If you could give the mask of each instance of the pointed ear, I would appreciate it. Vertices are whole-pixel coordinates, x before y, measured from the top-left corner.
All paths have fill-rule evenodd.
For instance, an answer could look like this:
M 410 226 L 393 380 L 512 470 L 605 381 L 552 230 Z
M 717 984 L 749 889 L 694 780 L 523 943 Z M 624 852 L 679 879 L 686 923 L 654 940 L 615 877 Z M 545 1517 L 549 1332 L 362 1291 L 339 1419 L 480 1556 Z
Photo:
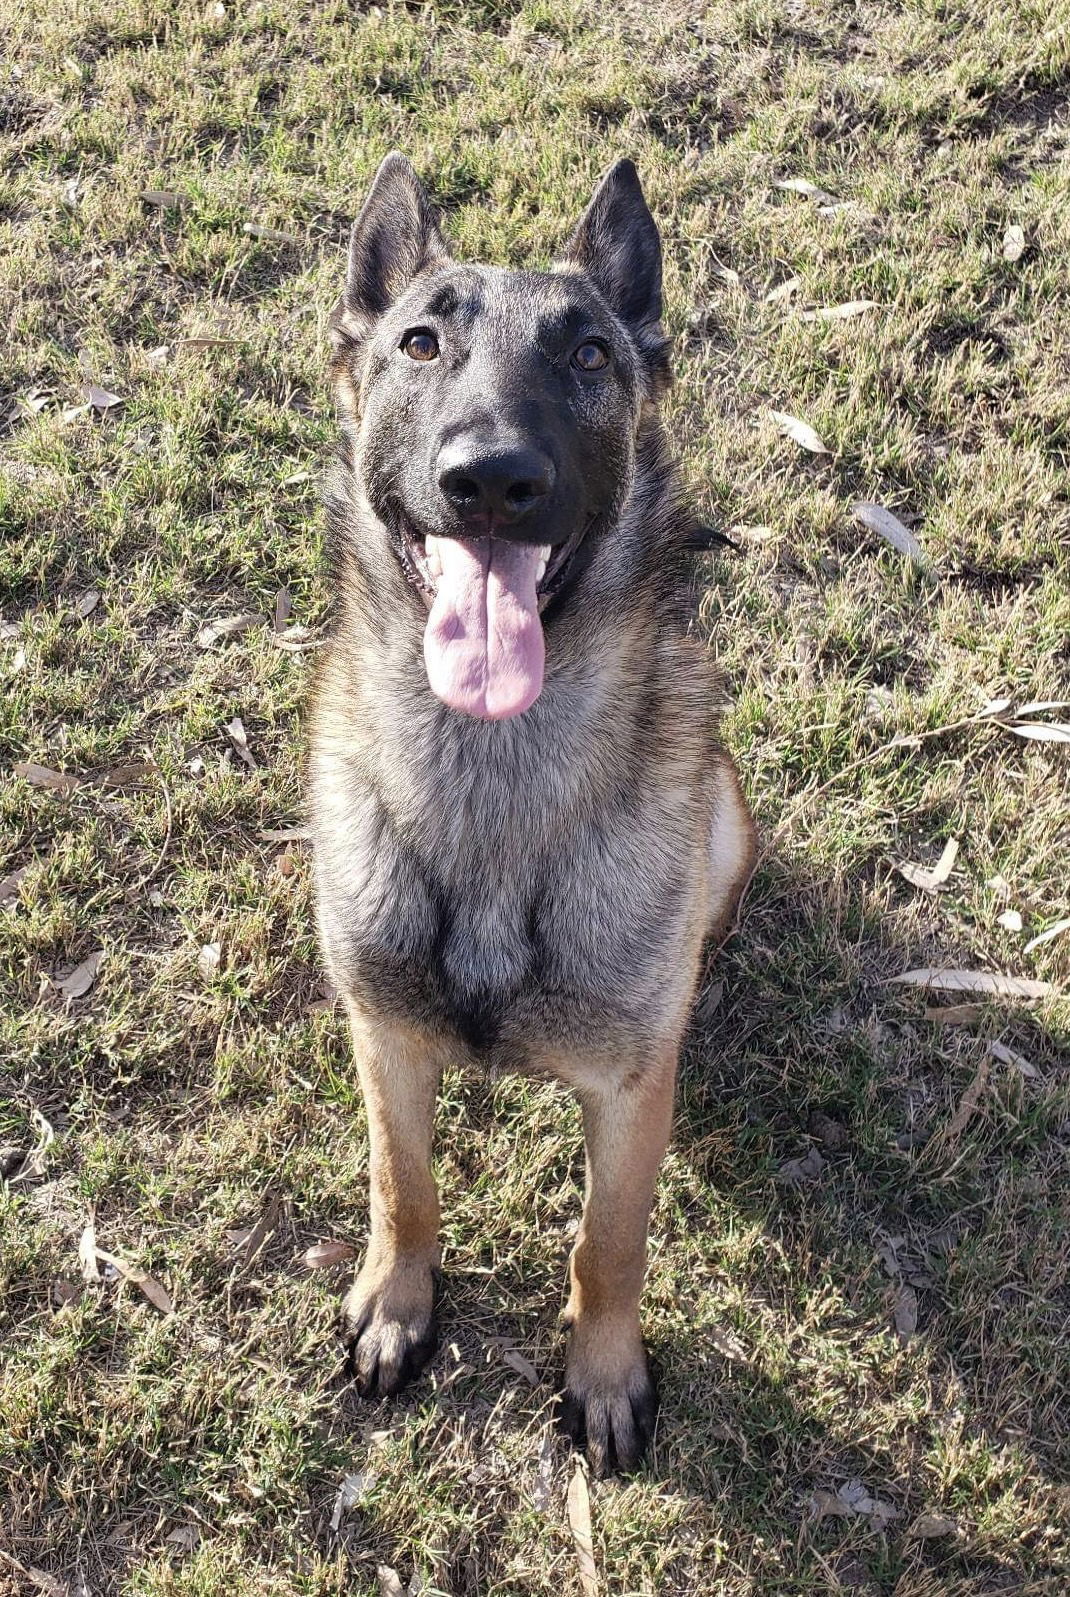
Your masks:
M 613 311 L 635 331 L 660 321 L 662 310 L 661 246 L 658 230 L 644 197 L 636 168 L 632 160 L 620 159 L 604 175 L 569 242 L 561 265 L 580 270 L 592 280 Z
M 364 339 L 374 325 L 418 273 L 451 257 L 439 230 L 425 192 L 410 162 L 398 152 L 391 152 L 381 164 L 364 205 L 352 228 L 345 288 L 332 317 L 332 329 L 345 340 L 356 343 Z

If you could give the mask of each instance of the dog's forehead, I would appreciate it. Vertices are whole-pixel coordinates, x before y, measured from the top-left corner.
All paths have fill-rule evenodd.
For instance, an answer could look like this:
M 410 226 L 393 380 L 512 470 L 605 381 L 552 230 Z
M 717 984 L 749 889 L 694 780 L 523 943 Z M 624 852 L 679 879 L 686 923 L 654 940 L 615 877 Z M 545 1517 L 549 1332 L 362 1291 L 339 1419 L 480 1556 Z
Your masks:
M 443 268 L 414 286 L 409 297 L 428 317 L 472 328 L 478 324 L 508 327 L 515 338 L 518 331 L 525 331 L 535 338 L 572 331 L 598 316 L 600 306 L 597 296 L 582 277 L 573 273 L 520 271 L 494 267 L 462 265 Z

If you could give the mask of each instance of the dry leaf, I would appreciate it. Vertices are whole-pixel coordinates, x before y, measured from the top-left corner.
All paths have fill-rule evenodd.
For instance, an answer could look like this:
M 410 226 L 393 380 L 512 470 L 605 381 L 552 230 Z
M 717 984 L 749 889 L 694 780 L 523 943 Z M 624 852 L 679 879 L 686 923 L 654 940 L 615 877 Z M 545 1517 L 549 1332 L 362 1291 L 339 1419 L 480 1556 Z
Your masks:
M 312 835 L 310 828 L 297 826 L 295 827 L 260 830 L 256 836 L 263 841 L 287 843 L 297 841 L 310 840 Z
M 567 1493 L 567 1515 L 575 1549 L 582 1597 L 598 1597 L 599 1583 L 593 1547 L 589 1487 L 584 1463 L 577 1457 Z
M 893 1311 L 895 1328 L 900 1338 L 904 1343 L 909 1340 L 917 1328 L 918 1314 L 918 1302 L 916 1293 L 910 1286 L 900 1284 L 896 1292 Z
M 375 1483 L 377 1479 L 375 1472 L 368 1471 L 350 1474 L 344 1477 L 338 1489 L 330 1522 L 330 1529 L 336 1533 L 340 1528 L 343 1515 L 364 1497 Z
M 875 1528 L 881 1528 L 891 1520 L 897 1517 L 897 1512 L 891 1504 L 870 1495 L 862 1482 L 857 1480 L 851 1480 L 842 1484 L 837 1490 L 837 1496 L 850 1512 L 868 1518 Z
M 746 1349 L 738 1337 L 730 1331 L 718 1325 L 710 1327 L 710 1340 L 717 1351 L 727 1360 L 748 1363 L 749 1359 Z
M 989 1054 L 999 1062 L 1017 1070 L 1020 1074 L 1029 1079 L 1035 1079 L 1039 1078 L 1040 1073 L 1034 1065 L 1022 1055 L 1013 1050 L 997 1039 L 989 1042 L 988 1047 Z
M 878 306 L 878 302 L 863 299 L 845 302 L 837 305 L 806 310 L 800 313 L 800 319 L 809 322 L 821 320 L 833 320 L 850 319 Z
M 899 552 L 920 564 L 924 564 L 926 560 L 925 552 L 920 543 L 899 519 L 884 507 L 874 503 L 857 501 L 851 507 L 854 518 L 883 538 Z
M 959 1525 L 953 1519 L 934 1513 L 922 1513 L 915 1521 L 908 1532 L 910 1536 L 920 1539 L 926 1539 L 957 1534 Z
M 808 180 L 797 178 L 778 181 L 775 186 L 779 190 L 793 192 L 822 205 L 835 205 L 839 203 L 834 196 Z
M 823 1489 L 817 1489 L 812 1493 L 808 1503 L 809 1516 L 819 1522 L 826 1517 L 848 1517 L 854 1512 L 853 1508 L 843 1501 L 838 1495 Z
M 376 1572 L 380 1597 L 406 1597 L 405 1587 L 396 1571 L 388 1566 L 378 1565 Z
M 92 1215 L 81 1233 L 78 1252 L 83 1281 L 91 1284 L 99 1282 L 101 1278 L 97 1260 L 95 1226 Z
M 533 1387 L 538 1385 L 540 1380 L 536 1367 L 515 1349 L 503 1349 L 501 1355 L 503 1362 L 523 1377 Z
M 221 945 L 218 941 L 200 946 L 197 961 L 197 969 L 204 980 L 210 980 L 218 969 L 221 957 Z
M 292 608 L 292 597 L 289 588 L 284 586 L 277 591 L 274 612 L 274 628 L 276 632 L 281 632 L 290 616 Z
M 804 1184 L 817 1179 L 823 1169 L 824 1161 L 817 1147 L 811 1147 L 805 1156 L 790 1160 L 781 1165 L 774 1179 L 786 1184 Z
M 68 794 L 77 786 L 78 778 L 68 773 L 62 772 L 30 762 L 17 762 L 13 767 L 13 773 L 34 786 L 41 787 Z
M 314 1245 L 308 1248 L 303 1256 L 303 1264 L 310 1269 L 328 1268 L 350 1260 L 357 1256 L 357 1249 L 352 1245 L 338 1240 Z
M 888 983 L 923 986 L 941 991 L 986 993 L 996 996 L 1027 999 L 1039 999 L 1054 995 L 1056 990 L 1051 984 L 1040 981 L 994 973 L 956 969 L 917 968 L 888 979 Z
M 1052 710 L 1070 708 L 1070 700 L 1047 700 L 1029 702 L 1018 707 L 1014 712 L 1015 717 L 1021 719 Z
M 246 766 L 252 771 L 257 770 L 257 763 L 249 747 L 246 733 L 243 722 L 240 716 L 235 716 L 225 727 L 226 734 L 234 750 Z
M 174 1307 L 169 1295 L 161 1283 L 137 1267 L 130 1264 L 122 1258 L 96 1246 L 95 1251 L 95 1258 L 110 1266 L 125 1280 L 138 1287 L 147 1300 L 166 1317 L 174 1314 Z
M 966 1127 L 975 1112 L 988 1081 L 990 1070 L 989 1058 L 985 1056 L 981 1061 L 973 1079 L 965 1091 L 944 1133 L 947 1140 L 952 1142 L 956 1141 Z
M 103 957 L 103 951 L 99 950 L 92 953 L 61 980 L 52 979 L 53 986 L 69 1001 L 83 997 L 89 992 L 95 981 L 98 968 Z
M 259 1252 L 267 1239 L 277 1228 L 285 1212 L 285 1203 L 276 1193 L 268 1197 L 259 1217 L 252 1227 L 245 1231 L 228 1233 L 228 1237 L 243 1249 L 242 1264 L 249 1264 Z
M 52 1284 L 52 1296 L 57 1309 L 63 1309 L 69 1307 L 78 1302 L 82 1295 L 82 1286 L 78 1283 L 58 1278 Z
M 266 226 L 246 222 L 243 226 L 242 233 L 262 240 L 296 245 L 300 243 L 299 238 L 290 233 Z
M 924 1019 L 931 1022 L 954 1025 L 961 1024 L 972 1024 L 984 1014 L 984 1006 L 977 1004 L 949 1005 L 931 1008 L 927 1007 L 924 1012 Z
M 1020 912 L 1014 909 L 1006 909 L 997 918 L 997 923 L 1006 930 L 1019 934 L 1023 928 L 1023 921 Z
M 552 1477 L 553 1473 L 554 1443 L 549 1431 L 543 1438 L 540 1448 L 535 1480 L 532 1490 L 532 1504 L 538 1512 L 545 1513 L 549 1509 L 553 1496 Z
M 47 1572 L 31 1565 L 26 1570 L 26 1575 L 38 1590 L 46 1594 L 46 1597 L 71 1597 L 70 1587 L 66 1584 Z
M 1038 741 L 1070 743 L 1070 723 L 1054 722 L 1023 722 L 1008 725 L 1008 730 L 1020 737 Z
M 97 778 L 104 787 L 119 789 L 135 785 L 144 781 L 155 773 L 158 767 L 151 761 L 134 761 L 108 768 Z
M 17 1149 L 18 1166 L 4 1171 L 9 1185 L 38 1180 L 47 1172 L 47 1151 L 55 1141 L 55 1132 L 50 1122 L 38 1108 L 34 1107 L 30 1116 L 37 1135 L 37 1141 L 33 1149 L 24 1153 Z
M 815 454 L 827 454 L 831 452 L 816 431 L 804 421 L 790 414 L 770 409 L 769 414 L 781 433 L 808 451 Z
M 197 635 L 196 641 L 201 648 L 210 648 L 219 641 L 239 634 L 252 627 L 262 624 L 263 616 L 249 613 L 215 620 L 203 625 Z
M 180 207 L 187 203 L 187 196 L 174 191 L 163 190 L 143 189 L 140 193 L 140 197 L 145 203 L 158 208 L 173 208 Z
M 774 303 L 791 297 L 802 287 L 802 279 L 797 276 L 792 276 L 768 291 L 765 297 L 765 303 Z
M 1025 250 L 1026 242 L 1024 230 L 1020 225 L 1012 224 L 1006 230 L 1004 234 L 1002 255 L 1005 260 L 1012 263 L 1017 262 L 1022 256 Z
M 936 864 L 931 868 L 907 862 L 900 863 L 895 867 L 903 877 L 912 885 L 931 893 L 937 891 L 948 880 L 959 850 L 959 842 L 951 837 L 945 845 L 940 857 Z
M 84 592 L 75 603 L 74 610 L 79 618 L 86 619 L 97 607 L 100 601 L 101 595 L 98 590 L 91 589 Z
M 16 901 L 19 895 L 20 884 L 29 872 L 31 866 L 27 865 L 17 869 L 0 880 L 0 907 Z
M 122 405 L 124 401 L 122 397 L 108 391 L 93 383 L 87 383 L 83 387 L 87 402 L 91 408 L 102 414 L 111 409 Z
M 189 1524 L 178 1527 L 167 1535 L 164 1544 L 183 1552 L 189 1552 L 195 1549 L 201 1538 L 201 1532 L 197 1526 Z
M 1055 923 L 1043 932 L 1034 937 L 1025 945 L 1023 952 L 1027 953 L 1045 944 L 1059 936 L 1064 932 L 1070 929 L 1070 918 L 1064 918 Z M 0 884 L 0 902 L 3 902 L 3 884 Z

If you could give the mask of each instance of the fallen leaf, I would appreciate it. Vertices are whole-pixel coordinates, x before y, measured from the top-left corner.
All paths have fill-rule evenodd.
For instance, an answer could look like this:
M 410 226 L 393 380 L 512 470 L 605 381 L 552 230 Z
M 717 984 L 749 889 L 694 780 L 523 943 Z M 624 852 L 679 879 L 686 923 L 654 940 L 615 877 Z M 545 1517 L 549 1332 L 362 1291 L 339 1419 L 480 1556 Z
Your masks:
M 850 1141 L 850 1133 L 843 1123 L 821 1111 L 815 1111 L 809 1116 L 808 1129 L 812 1135 L 817 1137 L 828 1152 L 839 1152 L 846 1148 Z
M 158 208 L 175 208 L 180 207 L 187 203 L 187 196 L 174 191 L 165 190 L 144 189 L 140 190 L 140 197 L 145 203 Z
M 257 1255 L 270 1235 L 276 1230 L 285 1212 L 285 1202 L 276 1194 L 272 1194 L 267 1199 L 257 1220 L 249 1230 L 243 1233 L 232 1233 L 231 1236 L 241 1236 L 241 1245 L 243 1250 L 242 1263 L 249 1264 Z
M 299 826 L 284 828 L 260 830 L 257 835 L 260 840 L 272 842 L 287 842 L 310 840 L 312 835 L 310 828 Z
M 353 1473 L 344 1477 L 337 1492 L 330 1522 L 330 1529 L 336 1533 L 340 1528 L 343 1516 L 346 1512 L 365 1497 L 377 1480 L 377 1474 L 373 1471 Z
M 405 1587 L 396 1571 L 388 1566 L 378 1565 L 376 1572 L 380 1597 L 406 1597 Z
M 46 1594 L 46 1597 L 73 1597 L 69 1586 L 47 1572 L 30 1565 L 26 1570 L 26 1575 L 38 1590 Z
M 78 778 L 68 773 L 62 772 L 30 762 L 17 762 L 13 767 L 13 773 L 34 786 L 41 787 L 68 794 L 77 786 Z
M 40 1180 L 47 1171 L 47 1152 L 55 1140 L 55 1132 L 50 1122 L 38 1108 L 34 1107 L 30 1116 L 38 1138 L 35 1145 L 30 1151 L 15 1150 L 19 1157 L 16 1164 L 5 1159 L 4 1177 L 10 1185 Z
M 747 1351 L 740 1339 L 732 1332 L 718 1325 L 712 1325 L 709 1332 L 710 1340 L 715 1349 L 727 1360 L 735 1362 L 750 1363 Z
M 1017 736 L 1031 740 L 1064 743 L 1070 743 L 1070 723 L 1054 722 L 1023 722 L 1008 724 L 1008 730 Z
M 1052 710 L 1070 708 L 1070 700 L 1048 700 L 1030 702 L 1019 706 L 1014 712 L 1015 717 L 1020 719 Z
M 223 640 L 237 635 L 251 628 L 262 624 L 263 618 L 260 614 L 247 613 L 211 621 L 202 626 L 197 635 L 196 641 L 199 646 L 206 649 Z
M 93 383 L 86 383 L 83 389 L 89 406 L 100 414 L 104 414 L 111 409 L 122 405 L 124 401 L 122 397 L 108 391 Z
M 284 586 L 276 593 L 274 612 L 274 628 L 276 632 L 281 632 L 290 616 L 292 608 L 292 597 L 289 588 Z
M 135 785 L 144 781 L 155 773 L 158 767 L 151 761 L 134 761 L 112 767 L 106 770 L 97 778 L 104 787 L 119 789 Z
M 765 297 L 765 303 L 774 303 L 792 297 L 802 286 L 802 279 L 797 276 L 792 276 L 768 291 Z
M 896 869 L 912 885 L 931 893 L 936 892 L 949 878 L 959 850 L 959 842 L 951 837 L 946 843 L 936 864 L 930 868 L 907 862 L 897 864 Z
M 1058 921 L 1041 933 L 1034 937 L 1025 945 L 1023 952 L 1027 953 L 1055 939 L 1070 928 L 1070 918 L 1065 918 Z M 0 902 L 3 902 L 3 884 L 0 884 Z
M 189 1552 L 195 1549 L 201 1538 L 201 1533 L 198 1527 L 191 1524 L 187 1524 L 178 1527 L 168 1534 L 164 1544 L 183 1552 Z
M 174 1313 L 172 1300 L 162 1284 L 142 1270 L 108 1251 L 95 1246 L 95 1258 L 112 1267 L 120 1277 L 138 1287 L 147 1300 L 167 1318 Z
M 306 1268 L 313 1269 L 328 1268 L 355 1258 L 358 1250 L 352 1245 L 338 1240 L 314 1245 L 308 1248 L 303 1256 L 303 1262 Z
M 879 1528 L 897 1516 L 897 1512 L 891 1504 L 870 1495 L 862 1482 L 857 1480 L 852 1480 L 843 1483 L 837 1490 L 837 1496 L 850 1512 L 869 1518 L 875 1528 Z
M 92 953 L 61 980 L 52 979 L 52 985 L 69 1001 L 83 997 L 90 991 L 95 981 L 98 968 L 103 957 L 103 950 L 98 950 Z
M 926 560 L 925 552 L 921 544 L 900 520 L 884 507 L 874 503 L 858 501 L 850 507 L 854 518 L 883 538 L 897 550 L 919 564 L 924 564 Z
M 597 1568 L 594 1557 L 589 1489 L 585 1465 L 577 1457 L 567 1493 L 567 1517 L 575 1549 L 581 1590 L 585 1597 L 598 1597 L 599 1587 Z
M 549 1508 L 553 1497 L 552 1480 L 554 1449 L 553 1437 L 548 1433 L 544 1435 L 540 1448 L 535 1479 L 532 1489 L 532 1504 L 538 1512 L 545 1513 Z
M 246 733 L 241 716 L 235 716 L 225 727 L 226 734 L 234 750 L 249 770 L 253 771 L 257 770 L 257 763 L 249 747 Z
M 198 970 L 203 979 L 210 980 L 219 967 L 221 956 L 221 945 L 218 941 L 201 946 L 198 954 L 197 963 Z
M 1006 930 L 1019 934 L 1023 928 L 1023 921 L 1020 912 L 1014 909 L 1006 909 L 997 918 L 997 923 Z
M 1022 1055 L 1011 1049 L 999 1039 L 989 1041 L 988 1048 L 989 1054 L 1000 1063 L 1015 1069 L 1022 1075 L 1028 1079 L 1035 1079 L 1039 1078 L 1040 1073 L 1034 1065 Z
M 839 203 L 834 196 L 808 180 L 796 178 L 778 181 L 775 185 L 778 190 L 796 193 L 816 203 L 827 205 L 834 205 Z
M 52 1292 L 53 1302 L 59 1310 L 72 1306 L 82 1297 L 82 1288 L 81 1284 L 58 1278 L 52 1284 Z
M 927 1539 L 957 1534 L 958 1530 L 957 1522 L 945 1516 L 933 1513 L 922 1513 L 915 1521 L 908 1532 L 910 1536 L 920 1539 Z
M 101 1278 L 97 1259 L 95 1225 L 92 1215 L 81 1233 L 78 1252 L 83 1281 L 96 1284 Z
M 811 1147 L 804 1156 L 790 1160 L 781 1165 L 774 1179 L 786 1184 L 800 1184 L 812 1182 L 819 1176 L 823 1168 L 824 1160 L 816 1147 Z
M 75 603 L 74 610 L 80 619 L 86 619 L 97 607 L 101 598 L 99 590 L 91 589 L 84 592 Z
M 808 1516 L 819 1522 L 826 1517 L 849 1517 L 855 1510 L 836 1494 L 823 1489 L 816 1489 L 808 1500 Z
M 705 1024 L 711 1020 L 721 1005 L 724 993 L 724 981 L 715 981 L 702 991 L 694 1012 L 694 1019 L 699 1024 Z
M 804 421 L 790 414 L 770 409 L 769 414 L 781 433 L 808 451 L 815 454 L 827 454 L 831 452 L 816 431 Z
M 850 319 L 874 308 L 878 308 L 878 302 L 863 299 L 845 302 L 837 305 L 810 309 L 800 312 L 800 320 L 808 322 L 823 320 L 833 320 Z
M 1017 262 L 1022 256 L 1025 250 L 1026 242 L 1024 230 L 1020 225 L 1012 224 L 1004 232 L 1002 253 L 1005 260 L 1012 263 Z
M 288 847 L 276 858 L 276 868 L 279 874 L 287 878 L 293 875 L 295 870 L 295 856 Z
M 988 1081 L 990 1070 L 989 1058 L 985 1056 L 981 1061 L 973 1079 L 965 1091 L 953 1115 L 944 1132 L 944 1136 L 948 1141 L 955 1142 L 966 1127 L 976 1110 Z
M 504 1363 L 523 1377 L 533 1387 L 538 1385 L 540 1378 L 534 1365 L 516 1350 L 507 1348 L 502 1351 L 501 1356 Z
M 927 1007 L 924 1012 L 924 1019 L 931 1022 L 955 1025 L 973 1023 L 984 1014 L 984 1005 L 966 1004 L 934 1007 Z
M 910 970 L 888 979 L 888 983 L 922 986 L 942 991 L 987 993 L 996 996 L 1027 999 L 1038 999 L 1054 995 L 1056 990 L 1050 983 L 994 973 L 956 969 L 919 968 Z
M 243 226 L 242 230 L 244 234 L 262 240 L 297 245 L 301 242 L 299 238 L 292 234 L 278 229 L 253 223 L 246 222 Z
M 29 872 L 31 866 L 27 865 L 17 869 L 0 880 L 0 907 L 16 901 L 19 895 L 20 884 Z
M 900 1284 L 896 1292 L 893 1308 L 893 1313 L 895 1328 L 900 1338 L 904 1343 L 912 1337 L 917 1327 L 918 1315 L 918 1301 L 916 1292 L 909 1286 Z

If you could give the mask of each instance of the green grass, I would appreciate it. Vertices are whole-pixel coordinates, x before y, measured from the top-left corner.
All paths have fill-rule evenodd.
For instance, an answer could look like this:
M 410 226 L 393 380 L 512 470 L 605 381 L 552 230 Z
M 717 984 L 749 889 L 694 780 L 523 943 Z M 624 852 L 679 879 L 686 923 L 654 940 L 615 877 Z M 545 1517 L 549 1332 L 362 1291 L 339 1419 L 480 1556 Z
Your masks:
M 663 229 L 678 374 L 670 422 L 697 504 L 741 531 L 745 554 L 706 562 L 701 612 L 734 694 L 726 727 L 767 844 L 760 873 L 686 1053 L 675 1138 L 658 1189 L 644 1318 L 664 1390 L 656 1448 L 640 1477 L 591 1488 L 596 1557 L 607 1594 L 922 1597 L 1064 1591 L 1070 1576 L 1070 1008 L 1065 1000 L 987 1006 L 966 1026 L 927 1022 L 924 999 L 884 979 L 927 963 L 1070 981 L 1070 933 L 1025 953 L 1028 938 L 1070 914 L 1070 792 L 1064 748 L 980 724 L 890 749 L 892 738 L 969 718 L 989 699 L 1070 699 L 1070 384 L 1070 5 L 1038 4 L 589 3 L 153 6 L 128 0 L 0 0 L 0 415 L 0 875 L 29 867 L 0 918 L 0 1143 L 33 1146 L 36 1109 L 56 1132 L 36 1179 L 0 1184 L 0 1591 L 215 1597 L 373 1593 L 380 1563 L 446 1597 L 534 1597 L 580 1590 L 564 1505 L 569 1457 L 549 1426 L 566 1256 L 579 1205 L 579 1120 L 562 1094 L 515 1080 L 447 1082 L 438 1138 L 447 1276 L 443 1351 L 405 1402 L 368 1411 L 344 1383 L 332 1326 L 348 1267 L 308 1272 L 301 1257 L 318 1240 L 362 1241 L 366 1223 L 364 1120 L 341 1017 L 321 1003 L 305 848 L 259 838 L 301 818 L 301 706 L 314 653 L 279 649 L 267 621 L 281 585 L 313 638 L 330 610 L 315 479 L 332 432 L 324 339 L 350 218 L 381 155 L 400 145 L 423 173 L 462 252 L 508 264 L 549 260 L 611 158 L 634 154 Z M 177 1311 L 165 1319 L 130 1282 L 81 1286 L 77 1243 L 92 1213 L 99 1245 L 162 1281 Z M 859 497 L 910 516 L 931 563 L 914 569 L 849 515 Z M 12 774 L 26 760 L 87 777 L 128 761 L 156 762 L 139 785 L 47 792 Z M 949 884 L 932 897 L 907 884 L 894 862 L 933 862 L 950 835 L 962 844 Z M 813 1501 L 855 1479 L 896 1516 L 812 1514 Z M 770 407 L 807 419 L 834 452 L 810 457 L 774 430 Z M 101 949 L 95 986 L 66 1007 L 44 986 Z M 250 1263 L 231 1239 L 273 1199 L 280 1222 Z M 65 419 L 87 378 L 124 397 L 121 408 Z M 795 176 L 856 205 L 830 214 L 775 184 Z M 804 321 L 798 310 L 866 298 L 878 307 L 848 321 Z M 204 624 L 243 612 L 267 623 L 203 648 Z M 375 1478 L 331 1530 L 339 1483 L 358 1471 Z M 241 715 L 257 769 L 236 759 L 223 728 Z M 777 1177 L 814 1147 L 825 1163 L 801 1186 Z M 918 1327 L 902 1341 L 893 1316 L 912 1280 Z M 955 1534 L 912 1536 L 923 1511 L 954 1520 Z M 988 1058 L 992 1039 L 1027 1058 L 1032 1076 Z M 973 1116 L 956 1128 L 955 1109 L 988 1061 Z M 512 1346 L 538 1368 L 536 1387 L 501 1357 Z M 294 244 L 243 233 L 245 221 L 293 234 Z M 1022 258 L 1003 258 L 1008 226 L 1025 230 Z M 182 206 L 147 205 L 143 189 L 175 191 Z M 39 412 L 5 403 L 47 390 Z M 764 297 L 797 275 L 795 299 Z

